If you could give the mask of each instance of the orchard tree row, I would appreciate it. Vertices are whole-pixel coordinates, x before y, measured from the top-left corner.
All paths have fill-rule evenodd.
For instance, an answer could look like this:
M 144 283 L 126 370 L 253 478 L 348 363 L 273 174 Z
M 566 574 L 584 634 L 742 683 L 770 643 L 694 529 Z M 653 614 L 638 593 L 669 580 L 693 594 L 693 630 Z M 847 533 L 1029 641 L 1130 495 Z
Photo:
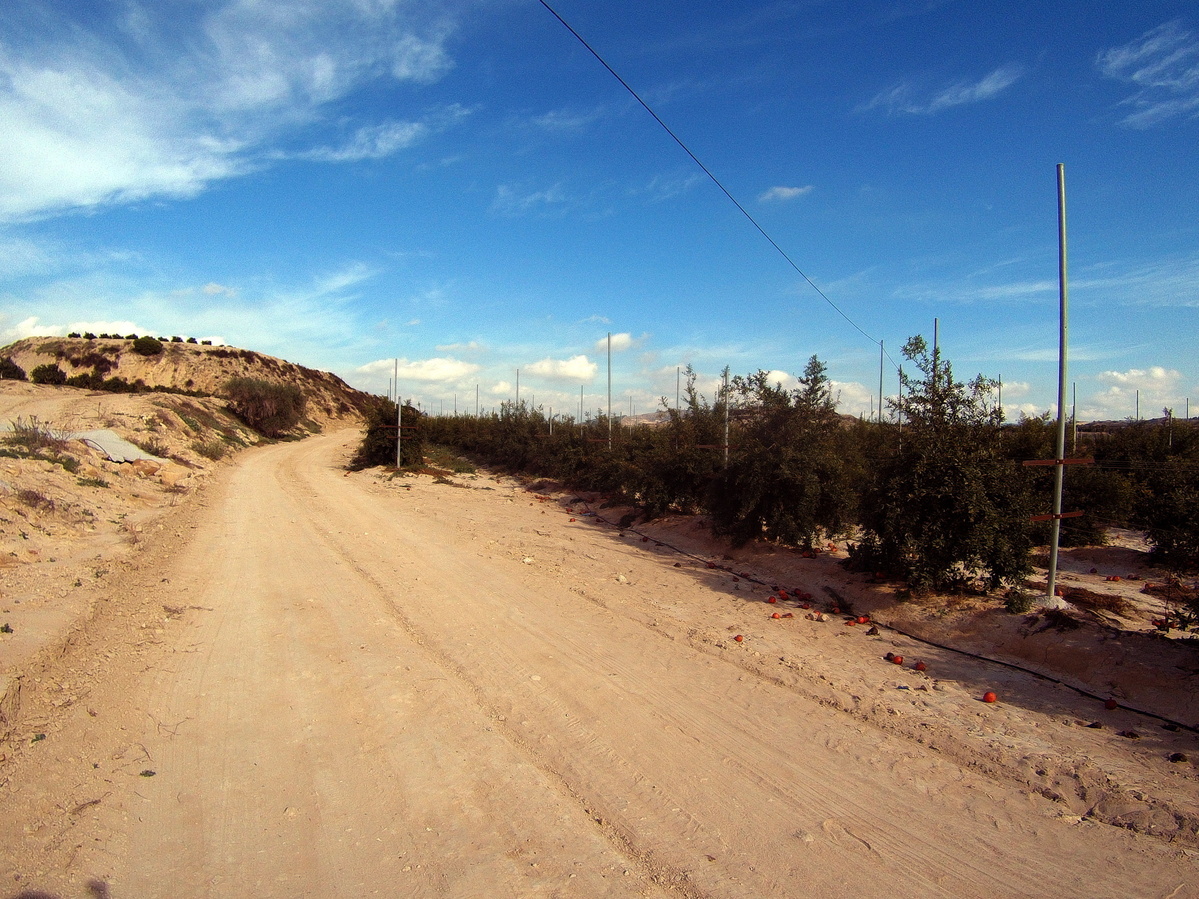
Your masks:
M 1022 462 L 1054 458 L 1055 425 L 1045 416 L 1006 426 L 994 400 L 996 383 L 980 375 L 967 383 L 955 379 L 951 364 L 916 336 L 902 350 L 916 373 L 903 373 L 900 399 L 891 402 L 895 422 L 873 423 L 837 414 L 825 365 L 813 355 L 792 391 L 771 383 L 766 372 L 734 377 L 711 401 L 696 391 L 694 372 L 688 369 L 684 401 L 661 424 L 616 427 L 601 413 L 588 423 L 547 416 L 525 404 L 505 403 L 498 412 L 483 416 L 429 417 L 406 405 L 404 465 L 420 465 L 420 441 L 446 445 L 488 464 L 623 498 L 649 519 L 671 512 L 709 514 L 715 530 L 740 543 L 759 538 L 810 549 L 830 539 L 852 537 L 851 556 L 860 567 L 906 580 L 914 590 L 939 590 L 981 580 L 988 589 L 1020 585 L 1031 570 L 1030 550 L 1049 541 L 1049 525 L 1030 518 L 1051 511 L 1053 467 L 1027 467 Z M 1066 473 L 1063 509 L 1085 512 L 1062 522 L 1063 545 L 1102 544 L 1107 527 L 1146 529 L 1161 563 L 1181 573 L 1199 568 L 1199 427 L 1167 418 L 1167 423 L 1131 422 L 1106 434 L 1087 435 L 1077 454 L 1094 456 L 1097 464 L 1071 466 Z M 395 464 L 396 404 L 380 400 L 357 461 L 359 465 Z

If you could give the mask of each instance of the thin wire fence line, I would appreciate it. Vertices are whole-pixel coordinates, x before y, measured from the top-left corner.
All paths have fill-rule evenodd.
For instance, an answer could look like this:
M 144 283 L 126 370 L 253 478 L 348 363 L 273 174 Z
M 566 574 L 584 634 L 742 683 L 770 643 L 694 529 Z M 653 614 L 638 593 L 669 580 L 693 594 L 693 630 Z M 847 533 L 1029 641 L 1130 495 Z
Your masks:
M 820 297 L 848 323 L 871 343 L 881 347 L 885 356 L 898 371 L 899 366 L 886 350 L 881 340 L 874 338 L 822 291 L 791 257 L 771 236 L 746 208 L 724 185 L 716 176 L 659 116 L 637 92 L 546 0 L 539 0 L 542 6 L 556 18 L 579 42 L 626 90 L 735 206 L 751 224 Z

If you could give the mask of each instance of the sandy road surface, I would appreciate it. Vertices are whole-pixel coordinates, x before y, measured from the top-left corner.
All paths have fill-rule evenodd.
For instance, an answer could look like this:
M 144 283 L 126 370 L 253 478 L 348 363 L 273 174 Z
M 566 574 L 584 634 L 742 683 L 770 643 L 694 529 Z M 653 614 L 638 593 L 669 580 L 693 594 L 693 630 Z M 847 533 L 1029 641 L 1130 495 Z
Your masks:
M 251 451 L 207 493 L 207 505 L 175 523 L 180 540 L 153 575 L 143 570 L 125 586 L 158 616 L 141 619 L 143 638 L 114 658 L 50 734 L 21 760 L 3 800 L 3 863 L 21 878 L 2 882 L 0 896 L 32 887 L 112 897 L 607 896 L 1167 897 L 1199 895 L 1195 856 L 1150 837 L 1062 817 L 1058 805 L 837 710 L 739 663 L 740 644 L 706 649 L 635 611 L 621 596 L 625 581 L 589 573 L 628 571 L 657 591 L 696 592 L 695 574 L 583 524 L 559 535 L 512 489 L 387 488 L 339 469 L 354 435 L 343 434 Z M 552 566 L 512 550 L 513 533 L 561 554 Z

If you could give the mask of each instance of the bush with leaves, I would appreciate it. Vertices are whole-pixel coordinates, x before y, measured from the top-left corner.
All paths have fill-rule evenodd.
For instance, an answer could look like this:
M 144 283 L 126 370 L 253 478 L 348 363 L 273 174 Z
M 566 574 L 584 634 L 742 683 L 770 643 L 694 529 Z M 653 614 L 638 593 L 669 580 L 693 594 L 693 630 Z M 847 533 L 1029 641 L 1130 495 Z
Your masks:
M 57 385 L 64 385 L 67 380 L 67 375 L 57 364 L 51 363 L 36 366 L 29 374 L 30 380 L 34 383 L 38 384 Z
M 397 451 L 397 404 L 389 399 L 376 397 L 364 411 L 365 433 L 357 451 L 348 466 L 350 470 L 356 471 L 375 466 L 395 466 Z M 400 449 L 402 467 L 420 466 L 424 457 L 424 428 L 425 416 L 406 402 L 402 409 L 403 440 Z
M 862 506 L 861 522 L 866 536 L 854 553 L 859 564 L 906 578 L 915 591 L 951 588 L 980 576 L 990 589 L 1021 582 L 1029 572 L 1031 498 L 1022 467 L 1003 456 L 1001 436 L 1002 412 L 989 401 L 996 383 L 980 375 L 968 384 L 954 380 L 951 366 L 919 336 L 911 338 L 903 348 L 904 356 L 917 366 L 919 377 L 901 373 L 902 397 L 891 404 L 903 417 L 901 442 L 881 465 Z
M 739 398 L 736 428 L 731 442 L 737 444 L 728 464 L 713 481 L 709 503 L 716 532 L 729 535 L 739 544 L 760 537 L 809 548 L 825 538 L 847 532 L 853 524 L 857 496 L 852 477 L 847 432 L 837 414 L 824 364 L 814 355 L 807 364 L 798 389 L 790 392 L 770 383 L 767 373 L 760 371 L 747 378 L 733 378 L 732 393 Z
M 248 378 L 237 378 L 229 381 L 225 386 L 224 393 L 228 397 L 230 410 L 248 425 L 265 436 L 272 438 L 281 437 L 301 422 L 307 401 L 299 388 L 293 385 Z
M 136 338 L 133 342 L 132 349 L 137 353 L 144 356 L 153 356 L 162 354 L 164 350 L 163 343 L 151 336 L 144 336 Z
M 12 380 L 23 381 L 27 380 L 27 374 L 25 370 L 8 357 L 0 358 L 0 380 Z

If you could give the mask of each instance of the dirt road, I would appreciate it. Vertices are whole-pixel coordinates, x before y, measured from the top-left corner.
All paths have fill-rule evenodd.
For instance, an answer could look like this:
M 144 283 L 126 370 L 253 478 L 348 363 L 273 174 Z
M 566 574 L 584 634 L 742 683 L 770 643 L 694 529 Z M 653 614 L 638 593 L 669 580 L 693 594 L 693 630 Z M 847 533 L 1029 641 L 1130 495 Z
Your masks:
M 343 434 L 249 451 L 206 492 L 204 506 L 166 523 L 162 550 L 113 586 L 113 608 L 79 644 L 61 677 L 71 692 L 57 718 L 47 709 L 47 736 L 16 760 L 3 798 L 2 896 L 37 887 L 69 896 L 156 897 L 565 896 L 860 897 L 1199 896 L 1196 855 L 1157 839 L 1063 815 L 1061 805 L 833 707 L 745 663 L 745 643 L 689 639 L 688 629 L 645 610 L 639 595 L 698 596 L 706 589 L 695 571 L 583 521 L 559 523 L 510 485 L 479 479 L 470 490 L 429 483 L 412 490 L 341 470 L 354 435 Z

